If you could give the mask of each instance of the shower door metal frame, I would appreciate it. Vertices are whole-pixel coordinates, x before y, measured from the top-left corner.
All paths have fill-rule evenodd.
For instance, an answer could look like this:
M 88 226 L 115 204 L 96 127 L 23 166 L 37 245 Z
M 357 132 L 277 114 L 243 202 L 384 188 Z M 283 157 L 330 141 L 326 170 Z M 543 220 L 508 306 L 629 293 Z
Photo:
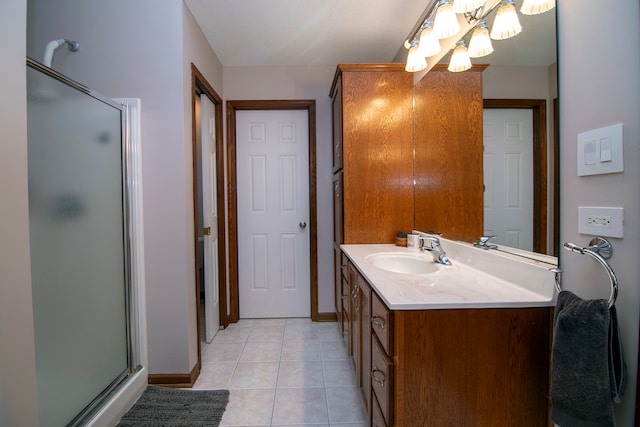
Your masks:
M 120 111 L 121 127 L 121 158 L 122 198 L 124 274 L 125 296 L 126 332 L 127 369 L 120 374 L 78 414 L 71 420 L 68 426 L 77 426 L 84 425 L 125 385 L 127 380 L 134 374 L 142 369 L 140 355 L 133 341 L 132 323 L 137 314 L 135 306 L 132 302 L 133 296 L 131 272 L 131 245 L 129 196 L 128 155 L 130 147 L 129 134 L 129 125 L 126 112 L 128 106 L 116 102 L 52 69 L 28 57 L 26 61 L 27 66 L 48 76 L 92 98 Z

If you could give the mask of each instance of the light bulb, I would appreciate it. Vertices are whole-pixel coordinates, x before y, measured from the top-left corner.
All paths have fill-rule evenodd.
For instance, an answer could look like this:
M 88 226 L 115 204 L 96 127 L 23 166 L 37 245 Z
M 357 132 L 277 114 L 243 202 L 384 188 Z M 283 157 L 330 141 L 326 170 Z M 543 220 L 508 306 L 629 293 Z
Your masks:
M 442 39 L 448 38 L 458 33 L 460 29 L 456 14 L 451 3 L 449 3 L 445 0 L 440 0 L 440 2 L 436 12 L 436 15 L 434 20 L 433 33 L 437 38 Z
M 522 14 L 529 15 L 534 15 L 543 13 L 554 8 L 555 6 L 555 0 L 524 0 L 520 10 Z
M 519 20 L 513 0 L 507 0 L 498 8 L 490 35 L 491 38 L 495 40 L 502 40 L 510 38 L 520 33 L 522 29 Z
M 474 30 L 472 36 L 469 42 L 468 52 L 470 57 L 476 58 L 481 57 L 488 55 L 494 51 L 488 29 L 486 24 L 483 20 Z
M 424 57 L 419 51 L 419 47 L 416 41 L 412 42 L 408 52 L 407 61 L 405 68 L 406 72 L 416 72 L 421 71 L 427 68 L 427 62 Z
M 435 55 L 441 51 L 441 47 L 438 38 L 433 35 L 432 27 L 427 23 L 421 32 L 419 43 L 419 48 L 420 54 L 424 57 L 429 57 Z
M 459 41 L 452 54 L 448 68 L 449 71 L 454 72 L 460 72 L 465 71 L 471 68 L 471 63 L 470 59 L 466 45 L 464 41 Z

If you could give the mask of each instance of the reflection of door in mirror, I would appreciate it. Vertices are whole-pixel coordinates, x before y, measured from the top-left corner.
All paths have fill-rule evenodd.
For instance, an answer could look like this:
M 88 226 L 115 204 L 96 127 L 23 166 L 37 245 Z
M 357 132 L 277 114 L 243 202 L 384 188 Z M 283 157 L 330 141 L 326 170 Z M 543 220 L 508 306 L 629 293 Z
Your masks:
M 494 243 L 529 251 L 533 250 L 533 129 L 532 112 L 526 109 L 484 109 L 483 117 L 484 145 L 483 167 L 484 173 L 484 236 L 495 235 Z
M 550 232 L 554 227 L 548 227 L 554 220 L 554 216 L 549 217 L 548 210 L 554 206 L 554 186 L 549 186 L 549 171 L 547 135 L 547 114 L 546 99 L 485 99 L 483 103 L 485 111 L 499 111 L 520 110 L 531 116 L 531 151 L 527 156 L 517 155 L 519 142 L 522 137 L 516 134 L 520 132 L 520 124 L 516 118 L 510 118 L 503 122 L 501 132 L 507 134 L 512 146 L 506 149 L 505 154 L 500 160 L 493 159 L 493 165 L 502 170 L 502 165 L 512 170 L 516 169 L 521 174 L 526 171 L 532 175 L 526 180 L 516 182 L 513 175 L 508 178 L 503 173 L 503 179 L 506 184 L 507 195 L 503 199 L 506 203 L 504 210 L 515 214 L 522 219 L 527 218 L 531 225 L 527 236 L 517 232 L 517 226 L 505 225 L 507 232 L 497 238 L 499 244 L 540 253 L 548 253 L 549 247 L 553 250 L 555 238 Z M 524 182 L 528 182 L 531 178 L 531 195 L 524 196 Z M 485 217 L 485 233 L 490 226 L 497 219 Z M 528 198 L 527 206 L 528 212 L 517 215 L 523 209 L 521 199 Z M 555 147 L 549 157 L 557 158 Z M 485 210 L 485 214 L 491 215 L 494 211 Z M 487 204 L 487 194 L 485 194 L 485 209 Z M 487 135 L 485 128 L 485 144 Z M 497 206 L 494 199 L 493 207 Z

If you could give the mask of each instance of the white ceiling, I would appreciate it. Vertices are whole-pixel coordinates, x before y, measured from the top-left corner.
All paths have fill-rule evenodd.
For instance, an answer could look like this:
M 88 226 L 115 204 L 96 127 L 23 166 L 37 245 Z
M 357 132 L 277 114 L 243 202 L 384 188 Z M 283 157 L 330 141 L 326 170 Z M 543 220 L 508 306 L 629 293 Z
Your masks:
M 403 43 L 424 15 L 432 0 L 184 0 L 188 6 L 223 66 L 334 66 L 340 63 L 361 63 L 392 62 L 399 57 L 405 58 Z M 496 65 L 516 65 L 520 66 L 549 65 L 555 62 L 555 13 L 546 13 L 532 17 L 520 16 L 523 32 L 513 39 L 504 41 L 494 41 L 495 52 L 488 57 L 473 60 L 474 63 L 492 63 Z M 486 23 L 490 26 L 493 20 L 491 16 Z M 515 0 L 518 7 L 522 0 Z M 517 43 L 518 48 L 509 46 Z
M 382 62 L 391 62 L 411 30 L 424 12 L 431 0 L 185 0 L 223 66 L 294 66 L 321 65 L 334 66 L 339 63 Z

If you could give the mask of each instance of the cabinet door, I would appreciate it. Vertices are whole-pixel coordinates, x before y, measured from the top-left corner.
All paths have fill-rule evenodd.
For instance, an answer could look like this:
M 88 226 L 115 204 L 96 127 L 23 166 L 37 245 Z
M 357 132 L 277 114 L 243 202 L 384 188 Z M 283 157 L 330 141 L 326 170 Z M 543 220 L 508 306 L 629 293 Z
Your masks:
M 394 419 L 394 387 L 393 380 L 394 370 L 392 362 L 379 344 L 377 338 L 372 338 L 372 357 L 371 361 L 372 365 L 371 371 L 372 387 L 373 395 L 379 404 L 382 414 L 388 425 L 393 425 Z
M 336 314 L 339 322 L 341 320 L 342 312 L 342 253 L 339 246 L 334 245 L 334 286 L 335 304 Z
M 344 198 L 343 195 L 343 170 L 334 175 L 333 182 L 333 198 L 334 220 L 334 242 L 338 245 L 344 243 L 343 222 L 344 224 L 343 208 L 344 210 L 343 203 Z
M 333 133 L 333 171 L 334 173 L 343 168 L 342 155 L 343 146 L 342 141 L 342 95 L 341 78 L 338 77 L 336 88 L 332 101 L 332 111 Z
M 360 377 L 358 374 L 360 366 L 360 339 L 359 316 L 359 300 L 358 296 L 359 292 L 358 280 L 359 274 L 354 266 L 350 263 L 350 276 L 349 280 L 350 284 L 350 311 L 349 315 L 350 323 L 350 336 L 349 353 L 351 362 L 356 374 L 356 378 Z
M 359 323 L 360 329 L 360 372 L 359 385 L 365 406 L 365 412 L 370 415 L 371 407 L 371 311 L 371 289 L 365 278 L 359 275 L 358 279 L 359 291 L 359 307 L 360 319 Z

